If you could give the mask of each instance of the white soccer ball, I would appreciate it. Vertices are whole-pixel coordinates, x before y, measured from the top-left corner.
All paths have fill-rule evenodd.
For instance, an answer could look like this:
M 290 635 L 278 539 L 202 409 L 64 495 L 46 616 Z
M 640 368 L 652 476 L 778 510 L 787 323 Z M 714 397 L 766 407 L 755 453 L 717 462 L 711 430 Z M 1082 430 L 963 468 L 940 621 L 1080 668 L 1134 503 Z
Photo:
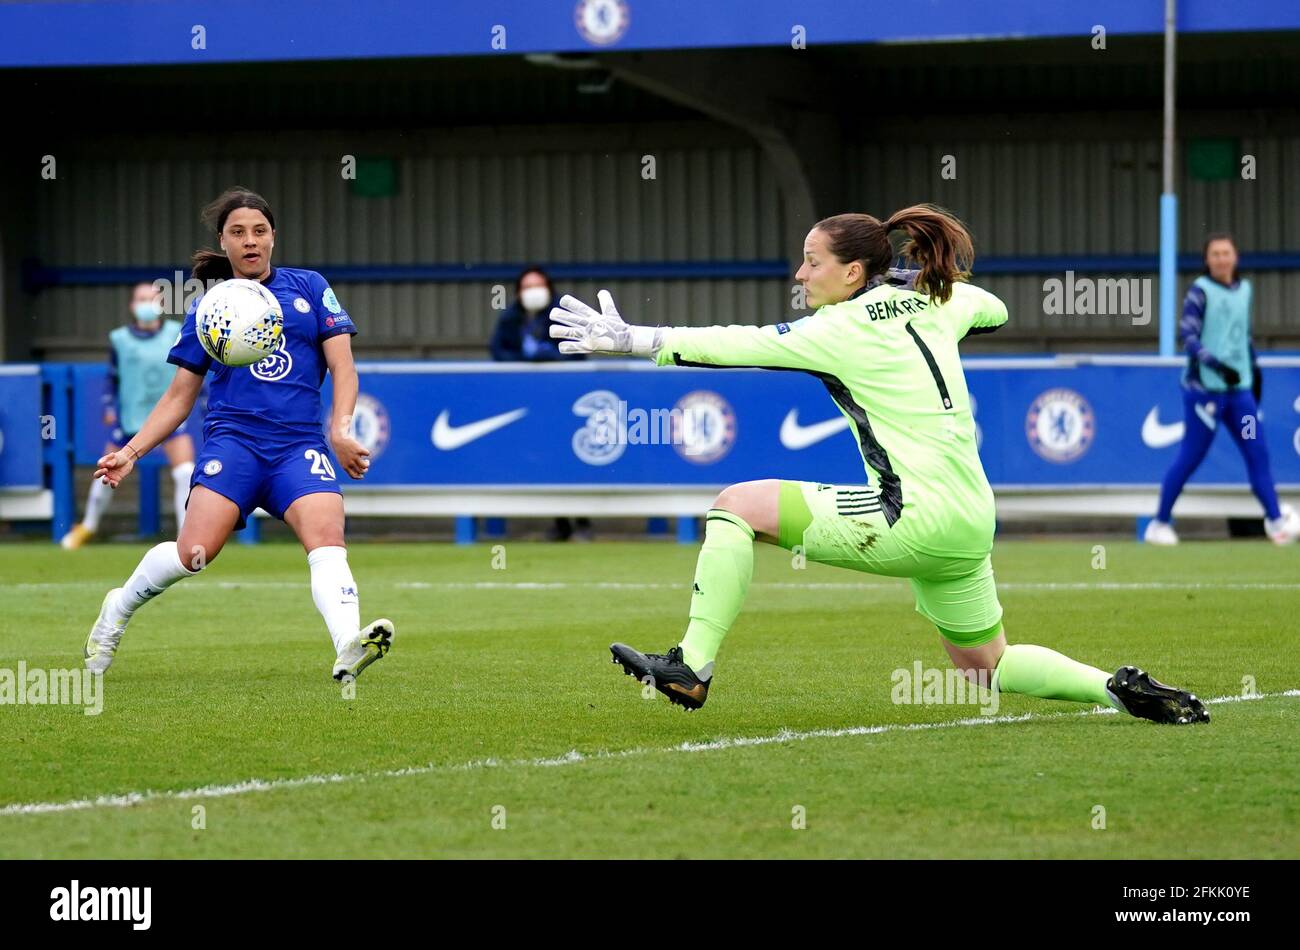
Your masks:
M 279 303 L 273 294 L 259 282 L 246 279 L 229 279 L 218 284 L 201 297 L 195 316 L 197 335 L 204 349 L 213 360 L 232 367 L 247 366 L 258 362 L 270 355 L 277 347 L 283 331 L 283 314 Z

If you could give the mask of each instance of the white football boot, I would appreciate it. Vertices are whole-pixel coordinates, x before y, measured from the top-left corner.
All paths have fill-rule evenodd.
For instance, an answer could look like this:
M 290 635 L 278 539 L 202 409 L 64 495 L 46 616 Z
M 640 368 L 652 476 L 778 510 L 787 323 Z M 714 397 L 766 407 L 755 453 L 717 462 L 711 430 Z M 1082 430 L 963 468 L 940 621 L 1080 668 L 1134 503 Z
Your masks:
M 391 647 L 395 631 L 392 621 L 385 619 L 378 619 L 366 626 L 355 640 L 339 653 L 334 663 L 332 675 L 335 680 L 342 682 L 352 681 L 369 665 L 385 656 Z
M 1144 543 L 1163 546 L 1171 546 L 1179 544 L 1179 539 L 1171 524 L 1153 518 L 1147 524 L 1143 538 Z
M 84 649 L 85 665 L 88 670 L 95 673 L 103 673 L 111 665 L 127 623 L 125 619 L 115 619 L 110 605 L 114 603 L 123 588 L 116 588 L 107 593 L 101 605 L 100 613 L 87 638 Z
M 1280 517 L 1274 520 L 1266 518 L 1264 522 L 1266 534 L 1276 545 L 1288 545 L 1300 538 L 1300 516 L 1291 505 L 1282 505 Z

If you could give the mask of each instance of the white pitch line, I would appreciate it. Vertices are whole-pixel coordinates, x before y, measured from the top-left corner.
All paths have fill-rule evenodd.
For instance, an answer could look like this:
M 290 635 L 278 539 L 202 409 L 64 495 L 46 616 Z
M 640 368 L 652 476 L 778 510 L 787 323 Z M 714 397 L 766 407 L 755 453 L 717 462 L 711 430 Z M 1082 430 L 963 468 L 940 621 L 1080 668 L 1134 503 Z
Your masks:
M 807 741 L 813 739 L 855 737 L 897 732 L 926 731 L 971 726 L 979 726 L 1113 714 L 1116 709 L 1095 707 L 1085 711 L 1040 714 L 1026 713 L 1014 716 L 976 717 L 934 723 L 888 724 L 802 731 L 784 729 L 772 735 L 744 737 L 724 737 L 702 742 L 686 741 L 674 746 L 585 753 L 573 750 L 559 756 L 501 761 L 493 758 L 475 760 L 458 765 L 428 763 L 424 765 L 367 772 L 323 774 L 283 779 L 251 779 L 227 785 L 211 785 L 182 790 L 144 791 L 57 802 L 15 803 L 0 807 L 0 817 L 58 813 L 106 808 L 125 808 L 157 801 L 220 798 L 252 793 L 325 785 L 496 768 L 534 768 L 557 767 L 594 761 L 673 753 L 695 753 Z M 1300 688 L 1248 696 L 1229 695 L 1203 700 L 1207 705 L 1286 697 L 1300 697 Z

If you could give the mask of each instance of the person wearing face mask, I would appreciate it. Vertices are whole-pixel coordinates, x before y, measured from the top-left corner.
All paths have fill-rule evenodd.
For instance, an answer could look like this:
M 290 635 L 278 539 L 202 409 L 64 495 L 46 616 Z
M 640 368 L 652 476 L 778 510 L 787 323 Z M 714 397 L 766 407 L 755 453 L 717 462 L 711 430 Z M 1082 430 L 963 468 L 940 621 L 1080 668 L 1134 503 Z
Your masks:
M 171 382 L 175 369 L 166 358 L 181 328 L 180 321 L 164 318 L 160 295 L 151 282 L 140 282 L 133 288 L 130 306 L 132 321 L 109 332 L 109 369 L 102 398 L 104 423 L 112 429 L 105 453 L 116 452 L 130 440 Z M 178 531 L 183 519 L 195 454 L 194 445 L 183 422 L 162 446 L 171 468 Z M 81 547 L 94 536 L 109 505 L 112 493 L 110 487 L 98 479 L 92 481 L 84 518 L 63 537 L 61 546 L 70 550 Z
M 491 356 L 496 361 L 515 361 L 544 362 L 575 359 L 574 356 L 561 354 L 556 343 L 549 336 L 550 325 L 549 310 L 555 297 L 553 285 L 550 278 L 540 267 L 530 267 L 522 272 L 516 280 L 516 301 L 501 314 L 490 343 Z
M 529 267 L 520 273 L 516 282 L 516 301 L 500 317 L 490 343 L 491 356 L 496 361 L 515 361 L 546 362 L 577 359 L 585 359 L 585 354 L 562 354 L 556 342 L 551 339 L 549 309 L 556 298 L 550 276 L 539 267 Z M 546 534 L 549 541 L 563 541 L 572 538 L 583 541 L 592 539 L 590 519 L 580 518 L 575 522 L 562 517 L 556 519 Z

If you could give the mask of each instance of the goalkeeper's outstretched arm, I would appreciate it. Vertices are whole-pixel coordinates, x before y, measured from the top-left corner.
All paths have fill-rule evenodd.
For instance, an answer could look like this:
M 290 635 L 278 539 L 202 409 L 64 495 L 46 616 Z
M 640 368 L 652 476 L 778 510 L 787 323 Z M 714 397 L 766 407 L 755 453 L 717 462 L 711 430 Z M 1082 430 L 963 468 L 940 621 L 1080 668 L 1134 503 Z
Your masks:
M 621 317 L 608 290 L 599 291 L 600 313 L 567 294 L 551 313 L 551 337 L 561 340 L 561 353 L 596 353 L 650 357 L 659 365 L 735 367 L 749 366 L 814 370 L 834 364 L 837 319 L 830 315 L 761 327 L 742 325 L 703 327 L 652 328 L 629 325 Z

